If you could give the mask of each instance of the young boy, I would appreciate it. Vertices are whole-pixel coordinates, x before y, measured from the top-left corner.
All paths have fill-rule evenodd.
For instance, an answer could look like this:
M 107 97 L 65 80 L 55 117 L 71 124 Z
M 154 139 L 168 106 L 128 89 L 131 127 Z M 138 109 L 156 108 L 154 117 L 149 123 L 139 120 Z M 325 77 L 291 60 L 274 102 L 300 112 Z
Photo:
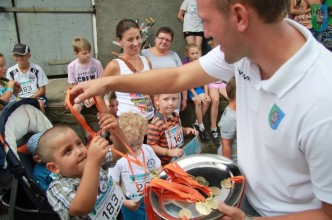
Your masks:
M 91 57 L 91 46 L 87 39 L 83 37 L 75 37 L 72 42 L 73 51 L 76 58 L 75 60 L 71 62 L 68 66 L 68 83 L 72 86 L 74 86 L 81 82 L 95 79 L 100 77 L 103 71 L 103 68 L 99 60 Z M 81 111 L 84 104 L 88 108 L 94 105 L 94 100 L 91 98 L 86 100 L 80 104 L 74 104 L 73 107 L 79 114 Z M 89 134 L 85 130 L 87 138 Z
M 17 64 L 9 68 L 7 72 L 7 78 L 10 80 L 14 80 L 19 83 L 20 83 L 21 89 L 18 95 L 19 98 L 33 98 L 38 100 L 40 105 L 41 111 L 45 113 L 45 108 L 47 105 L 48 101 L 46 97 L 46 86 L 48 83 L 48 78 L 43 70 L 40 66 L 30 62 L 31 54 L 29 46 L 22 44 L 17 44 L 13 47 L 12 54 Z
M 156 113 L 149 126 L 147 138 L 147 143 L 150 145 L 161 160 L 163 166 L 169 163 L 173 157 L 180 158 L 183 154 L 182 148 L 184 143 L 183 134 L 187 135 L 192 134 L 197 135 L 197 131 L 192 128 L 182 128 L 180 120 L 179 115 L 174 112 L 178 104 L 179 94 L 175 93 L 173 94 L 164 94 L 156 95 L 154 98 L 155 103 L 159 106 L 159 110 Z
M 45 192 L 47 191 L 48 187 L 52 180 L 51 176 L 50 178 L 51 173 L 46 167 L 44 163 L 43 164 L 41 160 L 38 151 L 38 143 L 40 138 L 43 133 L 44 132 L 38 132 L 30 137 L 29 142 L 28 140 L 27 148 L 31 156 L 32 155 L 33 156 L 33 160 L 36 162 L 33 169 L 33 177 L 40 186 Z
M 123 113 L 119 118 L 120 126 L 123 131 L 129 140 L 131 149 L 138 159 L 143 164 L 142 168 L 125 158 L 121 158 L 116 164 L 114 168 L 110 169 L 109 176 L 112 176 L 115 182 L 120 185 L 126 198 L 123 203 L 121 210 L 124 220 L 143 220 L 147 219 L 145 211 L 145 205 L 142 199 L 144 187 L 152 178 L 149 171 L 155 171 L 158 173 L 162 172 L 161 162 L 150 146 L 143 144 L 144 136 L 147 132 L 148 128 L 148 121 L 143 117 L 136 113 L 129 112 L 127 113 Z M 133 158 L 135 157 L 128 152 L 128 158 Z
M 110 113 L 116 117 L 117 117 L 118 106 L 119 104 L 117 100 L 117 98 L 115 92 L 114 93 L 113 91 L 108 94 L 108 108 Z
M 204 87 L 199 87 L 192 89 L 188 90 L 188 98 L 194 102 L 195 106 L 195 112 L 196 120 L 194 126 L 197 131 L 198 129 L 201 139 L 206 141 L 210 139 L 210 136 L 205 127 L 203 121 L 204 116 L 206 113 L 209 107 L 211 100 L 208 94 L 208 86 L 204 84 Z M 186 53 L 189 60 L 189 62 L 191 62 L 201 57 L 201 48 L 197 45 L 193 43 L 192 43 L 186 46 Z
M 221 138 L 221 145 L 219 149 L 218 150 L 218 154 L 220 154 L 226 157 L 232 159 L 236 164 L 237 162 L 237 142 L 236 115 L 236 88 L 235 79 L 234 77 L 227 83 L 226 90 L 229 102 L 228 106 L 226 107 L 220 120 L 218 124 L 219 128 L 220 128 Z
M 61 219 L 94 219 L 103 215 L 109 218 L 115 217 L 122 204 L 122 196 L 117 189 L 114 188 L 114 184 L 111 177 L 109 179 L 105 170 L 100 168 L 104 160 L 108 163 L 104 165 L 110 165 L 110 161 L 115 161 L 119 158 L 118 154 L 112 152 L 112 147 L 110 147 L 108 141 L 100 136 L 93 138 L 88 150 L 84 145 L 74 130 L 66 126 L 55 126 L 44 133 L 41 137 L 38 144 L 38 151 L 41 161 L 46 164 L 47 169 L 51 171 L 53 180 L 47 191 L 48 200 L 54 211 L 58 213 Z M 118 135 L 124 137 L 122 132 L 118 125 L 117 119 L 109 113 L 104 114 L 98 114 L 99 121 L 102 129 L 110 131 L 116 131 Z M 114 147 L 126 154 L 124 146 L 117 135 L 113 135 Z M 109 209 L 113 206 L 114 210 Z

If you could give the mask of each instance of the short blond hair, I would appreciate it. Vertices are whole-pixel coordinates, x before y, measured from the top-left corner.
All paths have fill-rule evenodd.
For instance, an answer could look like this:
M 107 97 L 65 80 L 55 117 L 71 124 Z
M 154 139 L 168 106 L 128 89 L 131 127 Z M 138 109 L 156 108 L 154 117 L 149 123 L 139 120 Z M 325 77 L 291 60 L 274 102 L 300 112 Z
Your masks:
M 145 137 L 143 136 L 147 134 L 148 128 L 148 121 L 142 116 L 136 113 L 130 112 L 126 113 L 124 113 L 119 117 L 119 121 L 120 127 L 128 138 L 129 140 L 136 139 L 140 137 Z
M 79 36 L 77 37 L 75 37 L 72 42 L 72 45 L 74 52 L 78 53 L 79 51 L 84 50 L 89 50 L 87 51 L 91 52 L 91 46 L 89 42 L 86 38 Z

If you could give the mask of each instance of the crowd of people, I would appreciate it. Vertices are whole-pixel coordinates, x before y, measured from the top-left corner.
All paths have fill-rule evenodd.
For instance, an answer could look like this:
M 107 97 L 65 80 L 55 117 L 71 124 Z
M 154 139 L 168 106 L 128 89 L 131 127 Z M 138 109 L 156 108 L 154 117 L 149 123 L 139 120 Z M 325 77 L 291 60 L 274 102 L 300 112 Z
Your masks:
M 93 97 L 97 100 L 102 112 L 98 113 L 101 130 L 110 133 L 111 143 L 101 136 L 91 137 L 86 148 L 74 131 L 64 126 L 56 126 L 31 138 L 28 147 L 38 165 L 36 173 L 42 173 L 42 184 L 51 205 L 62 219 L 92 219 L 108 210 L 99 204 L 106 198 L 116 198 L 116 208 L 121 209 L 123 219 L 147 219 L 142 190 L 151 179 L 151 172 L 159 173 L 173 159 L 183 156 L 184 135 L 199 135 L 203 141 L 211 139 L 220 147 L 218 153 L 233 160 L 238 165 L 246 180 L 245 195 L 240 208 L 229 206 L 221 202 L 217 208 L 224 214 L 220 219 L 246 220 L 255 219 L 312 219 L 323 220 L 332 219 L 332 177 L 328 174 L 332 163 L 330 159 L 332 139 L 330 132 L 332 128 L 331 100 L 332 78 L 328 68 L 332 53 L 319 43 L 316 33 L 309 24 L 298 18 L 302 14 L 309 20 L 311 1 L 305 0 L 255 0 L 232 1 L 206 0 L 184 0 L 178 14 L 179 20 L 183 22 L 183 32 L 187 45 L 186 49 L 187 58 L 182 62 L 177 54 L 170 49 L 175 34 L 170 27 L 161 27 L 155 35 L 155 46 L 141 51 L 142 41 L 139 26 L 131 19 L 121 19 L 116 28 L 116 35 L 124 53 L 108 63 L 104 70 L 99 61 L 91 57 L 91 46 L 84 37 L 74 38 L 73 49 L 77 58 L 68 67 L 68 82 L 72 88 L 70 92 L 75 99 L 75 111 L 80 112 L 83 106 L 89 107 L 94 104 Z M 48 82 L 46 75 L 38 65 L 28 62 L 31 55 L 29 45 L 16 44 L 11 54 L 18 63 L 7 70 L 4 56 L 0 53 L 0 94 L 3 101 L 10 102 L 18 98 L 32 97 L 38 100 L 43 112 L 47 104 L 45 86 Z M 192 127 L 181 127 L 180 112 L 186 107 L 188 98 L 194 102 L 196 122 Z M 206 55 L 202 56 L 202 36 L 213 39 L 217 46 Z M 229 101 L 218 124 L 217 119 L 220 94 Z M 209 135 L 203 122 L 203 118 L 211 103 L 211 126 Z M 125 155 L 121 160 L 117 150 Z M 295 15 L 290 20 L 289 13 Z

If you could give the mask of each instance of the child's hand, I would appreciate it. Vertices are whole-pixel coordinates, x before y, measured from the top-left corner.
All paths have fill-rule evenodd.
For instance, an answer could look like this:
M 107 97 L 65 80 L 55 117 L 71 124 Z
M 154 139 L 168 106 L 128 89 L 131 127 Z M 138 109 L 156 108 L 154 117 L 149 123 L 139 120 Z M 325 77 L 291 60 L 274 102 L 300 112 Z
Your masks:
M 88 108 L 94 105 L 94 99 L 92 98 L 85 100 L 84 103 L 87 108 Z
M 137 202 L 137 200 L 125 200 L 127 201 L 123 203 L 124 206 L 132 211 L 136 211 L 139 207 L 140 206 L 140 202 Z
M 93 160 L 101 164 L 101 163 L 110 149 L 109 142 L 104 138 L 100 136 L 97 136 L 93 138 L 89 146 L 87 159 L 89 160 Z
M 211 102 L 211 97 L 210 99 L 209 95 L 205 94 L 204 96 L 204 100 L 203 101 L 208 104 L 212 103 Z
M 191 128 L 187 127 L 189 128 L 184 128 L 183 131 L 184 129 L 184 134 L 187 135 L 192 134 L 196 136 L 197 136 L 199 132 L 195 129 Z
M 180 111 L 184 111 L 186 109 L 187 105 L 187 99 L 182 99 L 181 104 L 182 104 L 181 109 Z
M 176 149 L 170 149 L 168 150 L 168 154 L 170 157 L 174 157 L 178 158 L 182 156 L 183 154 L 183 150 L 179 148 L 174 148 Z
M 20 83 L 15 81 L 14 86 L 14 94 L 16 97 L 19 93 L 21 89 Z
M 98 113 L 97 115 L 99 122 L 99 124 L 101 128 L 103 131 L 107 131 L 111 132 L 112 129 L 116 129 L 119 128 L 119 124 L 117 118 L 113 115 L 110 113 Z

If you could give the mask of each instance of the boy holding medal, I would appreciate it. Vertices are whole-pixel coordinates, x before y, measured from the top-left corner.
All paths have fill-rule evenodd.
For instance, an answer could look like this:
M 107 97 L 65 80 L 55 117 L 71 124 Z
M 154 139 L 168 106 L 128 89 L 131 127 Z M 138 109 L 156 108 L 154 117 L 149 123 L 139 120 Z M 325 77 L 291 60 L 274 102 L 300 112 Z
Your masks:
M 117 189 L 111 177 L 108 177 L 105 169 L 109 167 L 111 163 L 119 159 L 119 155 L 115 153 L 112 154 L 112 149 L 115 148 L 119 151 L 126 152 L 125 148 L 117 135 L 112 136 L 114 146 L 110 146 L 108 141 L 100 136 L 94 137 L 90 144 L 88 150 L 84 145 L 74 130 L 66 126 L 61 125 L 49 129 L 41 136 L 38 145 L 38 153 L 41 160 L 52 173 L 51 176 L 53 180 L 50 185 L 46 193 L 48 200 L 54 211 L 58 213 L 61 219 L 108 219 L 112 217 L 116 217 L 122 204 L 123 198 L 120 190 Z M 123 135 L 116 118 L 109 113 L 99 114 L 98 115 L 100 125 L 103 130 L 112 131 L 116 131 L 119 136 Z
M 149 125 L 149 127 L 147 139 L 147 143 L 150 145 L 161 160 L 163 166 L 168 164 L 171 160 L 174 157 L 178 158 L 182 156 L 183 152 L 182 148 L 184 143 L 183 135 L 187 135 L 192 134 L 197 135 L 198 133 L 195 129 L 191 128 L 182 128 L 179 115 L 174 112 L 176 107 L 178 103 L 179 97 L 178 92 L 173 94 L 161 94 L 154 97 L 155 102 L 159 108 L 154 117 Z

